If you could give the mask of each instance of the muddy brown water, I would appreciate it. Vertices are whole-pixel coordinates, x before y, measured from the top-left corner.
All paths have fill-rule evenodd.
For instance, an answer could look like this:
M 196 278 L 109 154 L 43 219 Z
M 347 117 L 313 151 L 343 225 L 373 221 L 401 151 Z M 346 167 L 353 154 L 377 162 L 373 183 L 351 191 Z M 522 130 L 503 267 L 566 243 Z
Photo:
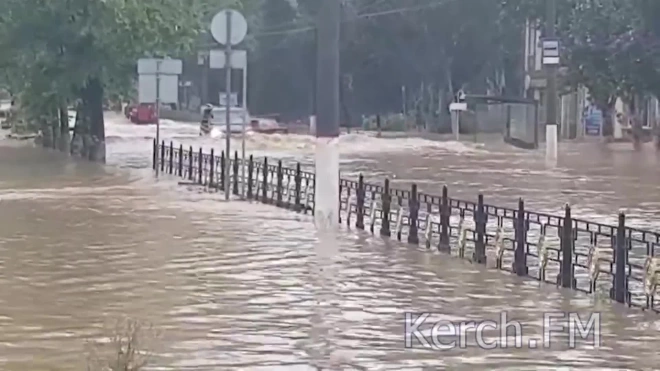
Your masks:
M 320 363 L 325 369 L 388 370 L 425 370 L 658 369 L 659 317 L 594 298 L 476 267 L 468 263 L 353 231 L 342 230 L 331 248 L 334 259 L 317 259 L 322 249 L 310 218 L 264 205 L 222 201 L 222 196 L 176 185 L 176 179 L 154 178 L 149 168 L 153 127 L 139 127 L 108 115 L 108 167 L 74 161 L 54 153 L 11 142 L 0 143 L 0 370 L 85 370 L 86 342 L 111 336 L 109 324 L 125 315 L 152 324 L 161 334 L 148 345 L 153 351 L 152 370 L 314 370 Z M 363 172 L 371 179 L 394 178 L 403 186 L 415 181 L 426 191 L 448 184 L 453 195 L 469 198 L 483 191 L 489 202 L 507 204 L 522 196 L 535 208 L 551 210 L 571 201 L 580 215 L 608 220 L 622 207 L 640 224 L 653 226 L 659 202 L 657 156 L 650 148 L 638 154 L 619 144 L 605 149 L 592 143 L 564 145 L 559 169 L 549 170 L 542 164 L 543 155 L 509 149 L 492 140 L 483 145 L 415 139 L 377 139 L 360 133 L 342 137 L 343 172 L 348 176 Z M 569 350 L 565 335 L 554 335 L 550 348 L 484 350 L 473 344 L 464 350 L 404 349 L 403 318 L 404 311 L 435 312 L 434 318 L 456 321 L 498 319 L 502 311 L 523 324 L 526 338 L 542 335 L 543 312 L 602 313 L 602 346 L 597 350 L 586 340 Z M 247 143 L 249 153 L 310 162 L 314 140 L 302 136 L 251 136 Z M 165 121 L 162 136 L 187 145 L 222 148 L 223 142 L 197 138 L 197 126 Z M 319 303 L 334 302 L 333 308 Z

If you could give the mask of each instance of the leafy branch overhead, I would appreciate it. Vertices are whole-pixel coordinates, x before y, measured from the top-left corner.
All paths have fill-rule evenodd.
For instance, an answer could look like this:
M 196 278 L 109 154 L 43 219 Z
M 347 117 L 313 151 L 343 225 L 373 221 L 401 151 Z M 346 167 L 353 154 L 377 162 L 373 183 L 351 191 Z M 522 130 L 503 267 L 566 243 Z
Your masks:
M 0 39 L 2 51 L 2 64 L 12 70 L 12 75 L 17 77 L 9 82 L 15 90 L 22 91 L 21 86 L 34 84 L 41 85 L 45 79 L 62 100 L 76 98 L 75 94 L 90 78 L 113 79 L 124 77 L 129 81 L 137 59 L 146 55 L 169 56 L 190 53 L 198 34 L 203 26 L 196 10 L 201 6 L 199 1 L 154 0 L 6 0 L 3 12 Z

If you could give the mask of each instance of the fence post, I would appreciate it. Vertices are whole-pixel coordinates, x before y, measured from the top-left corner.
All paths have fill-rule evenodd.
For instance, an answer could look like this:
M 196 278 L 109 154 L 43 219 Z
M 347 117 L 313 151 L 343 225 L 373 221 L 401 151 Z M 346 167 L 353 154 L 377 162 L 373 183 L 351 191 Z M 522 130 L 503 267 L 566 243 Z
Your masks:
M 234 154 L 233 169 L 234 176 L 233 181 L 233 194 L 235 195 L 239 195 L 238 181 L 239 175 L 239 166 L 238 153 L 236 150 Z
M 220 187 L 224 192 L 225 186 L 225 172 L 226 160 L 224 151 L 221 152 L 220 163 L 221 172 L 220 175 Z
M 528 270 L 526 263 L 526 235 L 528 224 L 526 221 L 524 202 L 521 197 L 519 200 L 518 206 L 516 226 L 516 245 L 514 261 L 514 271 L 519 276 L 527 276 Z
M 154 170 L 158 169 L 157 168 L 158 154 L 158 147 L 156 139 L 154 137 L 153 141 L 152 150 L 152 157 L 153 165 L 152 163 L 153 169 Z
M 408 243 L 417 245 L 419 243 L 418 228 L 418 221 L 419 209 L 420 205 L 418 191 L 416 184 L 412 184 L 411 189 L 411 196 L 409 202 L 409 224 Z
M 164 139 L 161 143 L 160 154 L 160 161 L 161 169 L 160 167 L 161 173 L 164 172 L 165 166 L 165 142 Z
M 341 225 L 342 223 L 341 208 L 342 210 L 341 200 L 342 196 L 343 188 L 342 180 L 340 178 L 339 183 L 339 198 L 337 202 L 339 203 L 338 223 Z M 348 190 L 347 201 L 347 207 L 351 207 L 349 206 L 350 187 Z
M 277 172 L 276 174 L 277 178 L 277 187 L 276 192 L 277 196 L 276 205 L 278 207 L 282 207 L 282 194 L 283 182 L 282 161 L 278 159 Z
M 173 143 L 174 142 L 170 141 L 169 152 L 169 174 L 172 174 L 173 172 L 173 163 L 174 159 L 173 148 Z
M 626 270 L 628 263 L 628 244 L 626 236 L 625 215 L 622 211 L 618 217 L 618 223 L 616 239 L 615 262 L 616 267 L 613 285 L 613 299 L 620 303 L 624 303 L 627 302 L 628 296 L 628 282 Z
M 178 169 L 178 173 L 179 177 L 183 177 L 183 146 L 181 143 L 179 149 Z
M 299 162 L 296 165 L 296 172 L 294 178 L 295 187 L 294 204 L 294 209 L 296 212 L 300 212 L 302 208 L 301 201 L 301 193 L 302 177 L 301 166 Z
M 356 222 L 356 228 L 363 230 L 365 229 L 364 222 L 364 208 L 365 198 L 364 179 L 363 174 L 360 174 L 358 181 L 358 188 L 356 191 L 356 215 L 357 213 Z
M 198 183 L 201 185 L 203 185 L 203 150 L 200 146 L 198 154 Z
M 253 195 L 253 172 L 254 170 L 253 155 L 250 155 L 249 159 L 247 173 L 248 171 L 247 178 L 247 197 L 248 199 L 252 199 Z
M 448 189 L 446 185 L 442 188 L 442 195 L 440 209 L 440 234 L 438 250 L 450 253 L 451 249 L 449 237 L 450 220 L 451 214 L 451 209 L 448 194 Z
M 208 183 L 209 187 L 213 187 L 215 163 L 214 149 L 212 148 L 210 152 L 209 167 L 209 174 Z
M 384 186 L 384 190 L 381 196 L 382 206 L 382 223 L 380 232 L 381 236 L 387 237 L 391 237 L 390 222 L 390 213 L 391 201 L 390 190 L 389 179 L 385 179 Z
M 189 162 L 188 167 L 188 180 L 191 181 L 193 180 L 193 149 L 191 145 L 189 148 L 188 158 Z
M 266 156 L 264 159 L 262 173 L 262 202 L 264 203 L 268 203 L 268 159 Z
M 476 235 L 475 248 L 473 259 L 476 263 L 481 264 L 486 264 L 486 249 L 485 240 L 486 228 L 488 216 L 485 210 L 484 202 L 484 198 L 482 194 L 479 194 L 476 212 L 474 216 L 475 228 Z
M 574 288 L 573 255 L 574 244 L 573 227 L 573 222 L 571 212 L 571 208 L 567 203 L 565 206 L 565 215 L 563 219 L 561 234 L 561 249 L 562 253 L 561 270 L 561 285 L 565 288 Z

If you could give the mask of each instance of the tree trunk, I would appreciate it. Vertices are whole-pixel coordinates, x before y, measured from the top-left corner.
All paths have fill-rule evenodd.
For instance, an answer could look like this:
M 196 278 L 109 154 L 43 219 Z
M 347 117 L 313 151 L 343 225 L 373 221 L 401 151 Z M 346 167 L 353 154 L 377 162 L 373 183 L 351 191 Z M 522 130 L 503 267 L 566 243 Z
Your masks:
M 83 107 L 84 115 L 87 120 L 89 130 L 83 135 L 83 155 L 91 161 L 100 162 L 105 163 L 105 136 L 103 112 L 103 87 L 99 78 L 95 77 L 89 79 L 86 86 L 83 91 Z
M 41 116 L 40 119 L 41 120 L 40 125 L 40 129 L 41 145 L 45 148 L 52 148 L 53 144 L 53 136 L 52 125 L 50 117 L 45 116 Z
M 82 135 L 85 131 L 85 125 L 86 125 L 84 108 L 82 103 L 79 103 L 76 108 L 76 120 L 73 133 L 70 144 L 70 152 L 72 156 L 83 157 L 83 150 Z
M 52 138 L 51 149 L 57 149 L 59 145 L 60 136 L 61 138 L 59 127 L 59 110 L 54 109 L 49 117 L 49 125 L 51 129 L 52 133 Z
M 615 100 L 611 100 L 604 104 L 603 103 L 597 104 L 598 108 L 601 110 L 603 118 L 603 124 L 602 131 L 603 131 L 602 135 L 610 141 L 614 134 L 614 119 L 613 115 L 614 111 Z
M 69 119 L 68 114 L 68 110 L 66 106 L 62 105 L 59 110 L 59 128 L 60 134 L 58 146 L 59 150 L 66 153 L 70 152 L 69 144 L 70 142 Z

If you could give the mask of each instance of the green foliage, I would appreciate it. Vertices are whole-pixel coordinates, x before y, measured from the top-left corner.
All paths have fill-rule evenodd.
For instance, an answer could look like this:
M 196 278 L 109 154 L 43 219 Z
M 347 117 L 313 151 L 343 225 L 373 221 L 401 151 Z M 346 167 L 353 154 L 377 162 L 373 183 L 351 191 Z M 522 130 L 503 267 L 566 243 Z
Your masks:
M 407 100 L 420 100 L 412 92 L 425 91 L 431 86 L 437 96 L 449 97 L 462 87 L 477 93 L 489 89 L 502 90 L 501 77 L 506 74 L 507 85 L 512 87 L 511 95 L 520 95 L 523 79 L 521 46 L 524 20 L 523 11 L 514 9 L 506 0 L 353 0 L 344 2 L 343 19 L 341 30 L 341 67 L 342 81 L 352 80 L 350 99 L 355 114 L 392 111 L 400 110 L 402 104 L 401 87 L 406 86 L 411 95 Z M 251 56 L 256 83 L 251 84 L 251 103 L 264 112 L 280 110 L 305 114 L 311 109 L 315 75 L 315 38 L 313 26 L 318 14 L 320 1 L 316 0 L 269 0 L 260 10 L 255 51 Z
M 92 79 L 99 79 L 107 91 L 116 94 L 128 91 L 135 75 L 135 65 L 138 58 L 148 56 L 175 56 L 189 54 L 194 46 L 194 42 L 202 26 L 198 11 L 201 5 L 199 0 L 5 0 L 0 22 L 0 65 L 5 73 L 6 81 L 12 91 L 21 93 L 21 106 L 37 116 L 54 112 L 63 104 L 71 104 L 80 98 L 83 90 Z

